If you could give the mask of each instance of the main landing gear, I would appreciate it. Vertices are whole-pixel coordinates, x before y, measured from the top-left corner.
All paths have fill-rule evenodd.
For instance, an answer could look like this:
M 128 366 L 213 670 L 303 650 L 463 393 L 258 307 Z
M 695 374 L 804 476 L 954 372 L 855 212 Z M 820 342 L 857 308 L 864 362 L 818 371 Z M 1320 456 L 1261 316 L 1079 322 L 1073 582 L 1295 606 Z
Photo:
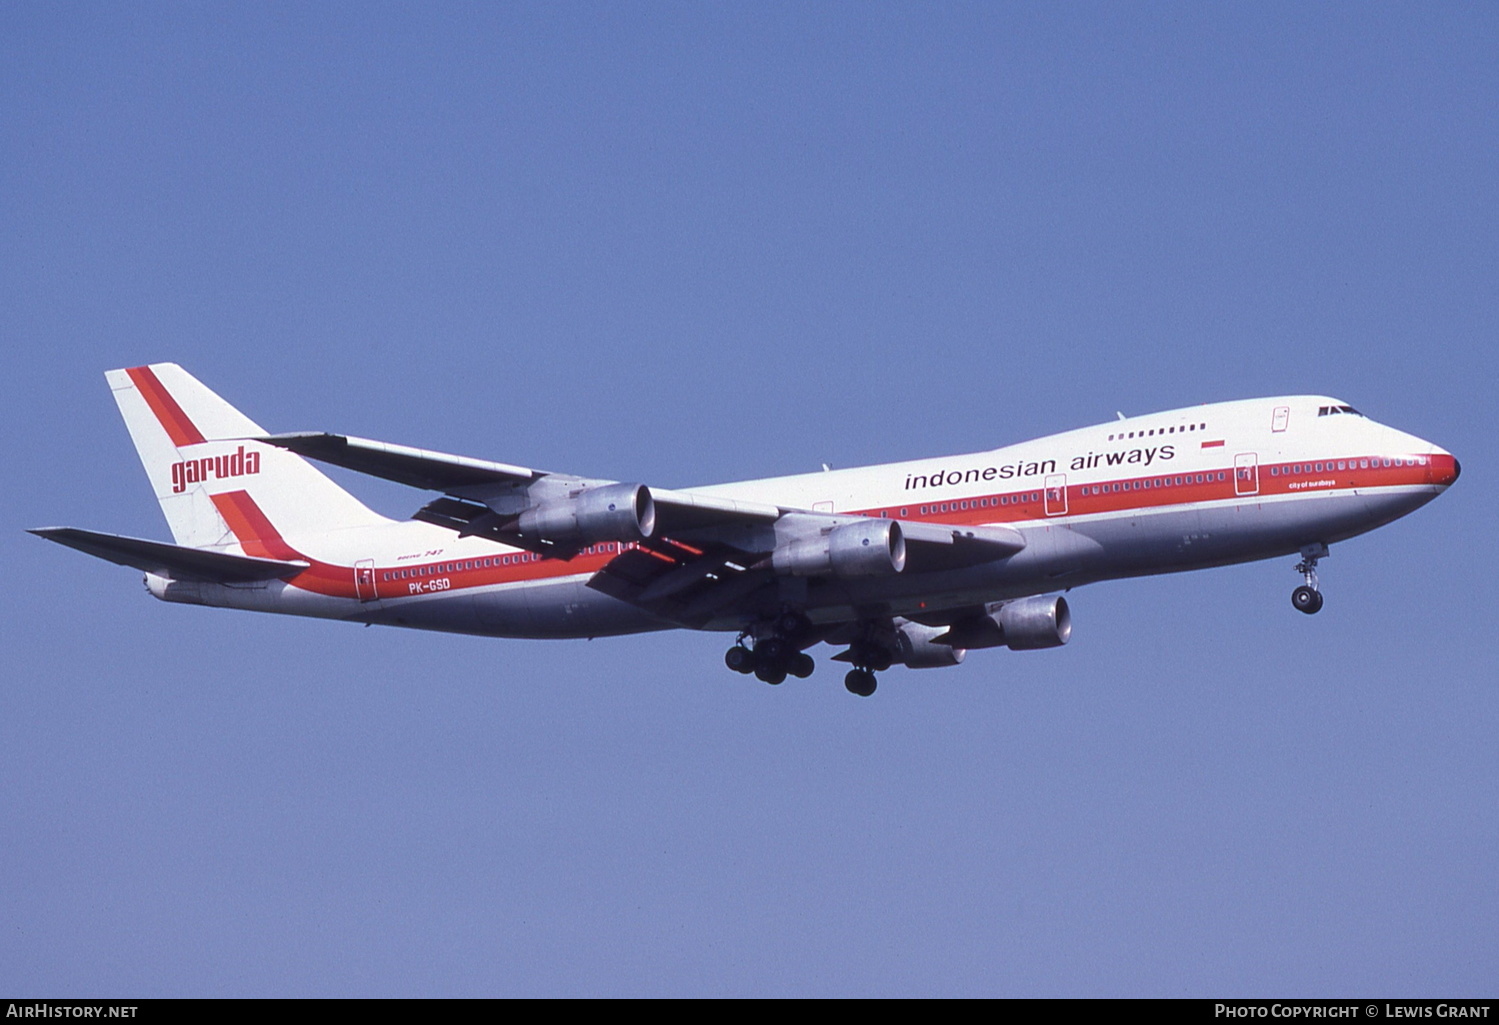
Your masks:
M 788 675 L 803 678 L 810 676 L 816 667 L 811 656 L 799 648 L 795 641 L 806 634 L 808 625 L 804 617 L 792 612 L 779 616 L 765 633 L 755 641 L 753 649 L 743 643 L 751 635 L 749 631 L 741 634 L 736 644 L 725 653 L 725 663 L 731 670 L 743 674 L 753 674 L 763 682 L 774 685 L 782 683 Z
M 875 693 L 877 686 L 876 672 L 888 669 L 894 660 L 889 648 L 866 635 L 865 639 L 851 645 L 848 652 L 848 658 L 855 666 L 845 676 L 845 687 L 849 692 L 862 697 L 869 697 Z
M 1323 607 L 1324 599 L 1320 592 L 1316 567 L 1319 559 L 1328 557 L 1329 551 L 1326 545 L 1321 543 L 1305 547 L 1301 550 L 1302 560 L 1295 568 L 1297 572 L 1302 573 L 1305 581 L 1304 585 L 1296 587 L 1292 593 L 1291 599 L 1293 607 L 1306 614 L 1315 614 Z
M 811 656 L 801 649 L 822 640 L 832 641 L 827 630 L 816 627 L 798 610 L 790 609 L 775 617 L 758 621 L 745 629 L 725 655 L 725 665 L 739 674 L 752 674 L 762 681 L 774 685 L 782 683 L 789 675 L 804 679 L 812 674 L 815 664 Z M 888 669 L 897 657 L 887 621 L 883 633 L 879 623 L 869 622 L 859 628 L 846 653 L 836 656 L 836 660 L 853 663 L 844 680 L 847 691 L 862 697 L 872 696 L 877 688 L 876 673 Z

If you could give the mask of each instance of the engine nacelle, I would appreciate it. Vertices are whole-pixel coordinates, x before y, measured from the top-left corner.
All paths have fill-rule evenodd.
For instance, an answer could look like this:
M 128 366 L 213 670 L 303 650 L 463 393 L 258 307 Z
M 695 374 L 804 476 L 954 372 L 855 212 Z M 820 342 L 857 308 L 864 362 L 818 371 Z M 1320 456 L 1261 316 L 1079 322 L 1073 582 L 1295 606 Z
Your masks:
M 622 483 L 587 489 L 575 497 L 549 501 L 520 513 L 517 525 L 520 534 L 563 544 L 586 545 L 603 541 L 633 542 L 649 539 L 654 532 L 656 516 L 654 501 L 648 488 L 642 485 Z
M 942 643 L 934 643 L 933 638 L 948 632 L 946 627 L 930 627 L 911 622 L 900 625 L 895 634 L 896 659 L 910 668 L 925 668 L 946 667 L 960 664 L 966 656 L 966 649 Z
M 1003 642 L 1013 650 L 1033 650 L 1065 645 L 1070 638 L 1072 626 L 1070 610 L 1064 597 L 1058 596 L 1038 596 L 1007 603 L 993 617 L 1003 629 Z
M 178 580 L 147 571 L 144 576 L 144 584 L 149 593 L 158 599 L 164 601 L 191 604 L 206 604 L 202 593 L 204 586 L 201 582 L 188 580 Z
M 842 578 L 893 575 L 903 571 L 906 560 L 905 540 L 897 521 L 881 519 L 870 519 L 835 527 L 815 537 L 794 541 L 772 552 L 771 565 L 775 571 L 800 576 L 834 575 Z

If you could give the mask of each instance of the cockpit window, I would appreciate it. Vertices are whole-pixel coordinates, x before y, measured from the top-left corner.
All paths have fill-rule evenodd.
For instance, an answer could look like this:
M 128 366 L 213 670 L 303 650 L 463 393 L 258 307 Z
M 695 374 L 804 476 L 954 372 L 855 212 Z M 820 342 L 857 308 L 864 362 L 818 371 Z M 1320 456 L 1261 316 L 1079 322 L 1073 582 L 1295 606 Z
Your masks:
M 1347 405 L 1320 406 L 1318 414 L 1319 417 L 1331 415 L 1348 414 L 1363 416 L 1359 411 L 1352 407 Z

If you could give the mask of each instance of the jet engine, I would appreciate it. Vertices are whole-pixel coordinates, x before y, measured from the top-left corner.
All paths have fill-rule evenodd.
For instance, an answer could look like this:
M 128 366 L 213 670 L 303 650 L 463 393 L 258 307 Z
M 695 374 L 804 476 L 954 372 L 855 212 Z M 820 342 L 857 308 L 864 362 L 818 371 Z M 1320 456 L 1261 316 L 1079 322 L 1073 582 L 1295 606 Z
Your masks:
M 1072 624 L 1069 607 L 1064 597 L 1058 596 L 1038 596 L 1007 603 L 993 616 L 1003 630 L 1003 642 L 1013 650 L 1032 650 L 1065 645 L 1070 638 Z
M 960 664 L 966 656 L 966 649 L 948 644 L 935 642 L 934 638 L 947 633 L 947 627 L 929 627 L 913 622 L 908 622 L 899 626 L 895 632 L 896 660 L 902 662 L 909 668 L 925 668 L 946 667 Z
M 556 544 L 583 546 L 603 541 L 641 541 L 651 537 L 655 529 L 656 513 L 654 501 L 648 489 L 644 485 L 621 483 L 587 489 L 574 496 L 563 499 L 553 499 L 523 511 L 515 524 L 520 535 L 541 538 Z
M 800 576 L 834 575 L 841 578 L 889 575 L 901 573 L 907 560 L 905 540 L 898 523 L 892 520 L 870 519 L 835 527 L 814 537 L 796 540 L 777 549 L 771 554 L 770 565 L 775 571 Z
M 1007 646 L 1013 650 L 1030 650 L 1064 645 L 1070 637 L 1072 625 L 1069 606 L 1062 596 L 1036 596 L 989 607 L 990 611 L 954 622 L 945 636 L 945 641 L 968 649 L 976 649 Z

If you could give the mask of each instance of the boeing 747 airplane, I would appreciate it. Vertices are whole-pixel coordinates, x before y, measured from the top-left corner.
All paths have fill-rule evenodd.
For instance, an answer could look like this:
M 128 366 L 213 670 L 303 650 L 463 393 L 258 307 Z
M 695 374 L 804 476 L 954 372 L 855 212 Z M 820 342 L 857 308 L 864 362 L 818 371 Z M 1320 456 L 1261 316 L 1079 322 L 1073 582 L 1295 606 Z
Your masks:
M 1316 566 L 1332 545 L 1405 516 L 1439 495 L 1459 477 L 1458 460 L 1429 442 L 1372 421 L 1338 398 L 1290 396 L 1210 404 L 1129 418 L 967 455 L 675 490 L 564 474 L 328 433 L 269 434 L 174 363 L 108 371 L 107 378 L 176 542 L 166 543 L 67 527 L 39 528 L 32 533 L 142 572 L 150 594 L 167 601 L 502 637 L 581 638 L 680 628 L 736 633 L 727 666 L 773 684 L 814 671 L 808 649 L 825 642 L 840 648 L 847 690 L 866 697 L 876 690 L 876 673 L 899 663 L 914 669 L 958 665 L 970 648 L 1040 649 L 1066 644 L 1073 628 L 1065 591 L 1090 582 L 1293 556 L 1304 582 L 1291 593 L 1293 607 L 1309 615 L 1323 607 Z M 440 494 L 403 522 L 379 516 L 308 462 L 321 461 Z

